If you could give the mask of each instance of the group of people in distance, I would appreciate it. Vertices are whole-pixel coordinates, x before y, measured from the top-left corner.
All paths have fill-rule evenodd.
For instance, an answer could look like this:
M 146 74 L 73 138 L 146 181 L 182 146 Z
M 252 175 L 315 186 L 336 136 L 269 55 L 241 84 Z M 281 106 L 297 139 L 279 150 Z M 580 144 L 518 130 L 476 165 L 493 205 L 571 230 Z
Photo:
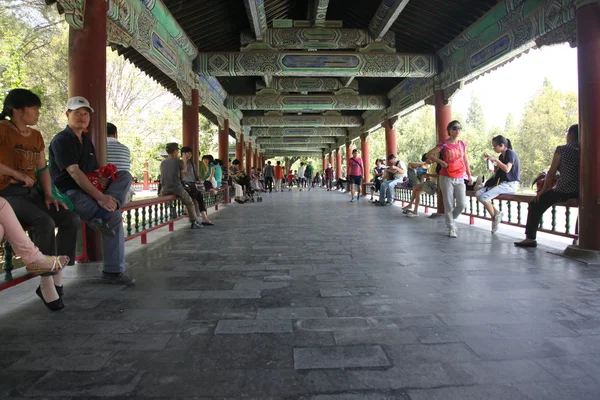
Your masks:
M 467 202 L 467 184 L 476 190 L 475 195 L 492 218 L 492 233 L 496 233 L 505 214 L 493 205 L 492 200 L 501 195 L 516 193 L 521 183 L 520 170 L 520 160 L 509 139 L 501 135 L 494 137 L 491 144 L 494 153 L 483 155 L 487 162 L 494 166 L 494 175 L 481 185 L 474 182 L 467 153 L 467 144 L 459 138 L 463 127 L 456 119 L 447 125 L 448 138 L 424 154 L 420 162 L 412 162 L 407 165 L 391 153 L 386 159 L 378 158 L 372 171 L 371 203 L 384 206 L 393 204 L 395 188 L 403 183 L 412 188 L 411 200 L 402 210 L 407 217 L 417 217 L 422 193 L 433 195 L 440 189 L 443 199 L 448 237 L 455 239 L 458 235 L 456 221 L 465 209 Z M 519 247 L 537 247 L 536 236 L 540 221 L 545 211 L 553 205 L 579 196 L 579 152 L 578 125 L 574 124 L 568 130 L 566 136 L 566 144 L 557 148 L 543 186 L 537 193 L 535 199 L 530 202 L 526 228 L 526 239 L 515 243 Z M 350 168 L 347 180 L 351 196 L 351 203 L 359 199 L 363 164 L 355 148 L 349 161 Z M 333 171 L 330 166 L 324 173 L 333 179 Z M 379 200 L 374 200 L 374 192 L 379 192 Z M 331 183 L 326 187 L 331 191 Z
M 159 195 L 174 195 L 180 198 L 186 208 L 188 217 L 191 225 L 191 229 L 195 229 L 215 225 L 208 217 L 207 210 L 204 200 L 205 190 L 214 193 L 220 188 L 222 179 L 222 161 L 214 158 L 210 155 L 205 155 L 201 158 L 204 172 L 202 175 L 193 161 L 193 150 L 189 147 L 184 147 L 180 149 L 178 143 L 171 142 L 166 145 L 167 158 L 161 162 L 160 168 L 161 174 Z
M 94 146 L 88 136 L 83 134 L 88 127 L 93 110 L 85 98 L 77 96 L 69 99 L 65 108 L 67 123 L 65 129 L 54 136 L 47 150 L 41 133 L 29 126 L 37 125 L 42 104 L 38 96 L 27 89 L 13 89 L 6 95 L 0 115 L 0 235 L 6 238 L 26 265 L 27 271 L 41 276 L 40 285 L 35 292 L 49 309 L 55 311 L 64 309 L 62 268 L 75 262 L 77 234 L 83 220 L 91 228 L 99 232 L 103 239 L 103 263 L 102 282 L 113 284 L 133 285 L 136 281 L 126 274 L 123 222 L 119 208 L 126 203 L 132 180 L 130 172 L 126 170 L 115 171 L 115 180 L 96 175 L 99 167 Z M 108 149 L 120 149 L 109 137 Z M 99 186 L 95 186 L 90 179 L 90 174 L 94 175 Z M 32 240 L 24 233 L 23 226 L 31 232 Z M 114 128 L 112 140 L 116 140 L 117 132 Z M 125 154 L 121 151 L 116 158 Z

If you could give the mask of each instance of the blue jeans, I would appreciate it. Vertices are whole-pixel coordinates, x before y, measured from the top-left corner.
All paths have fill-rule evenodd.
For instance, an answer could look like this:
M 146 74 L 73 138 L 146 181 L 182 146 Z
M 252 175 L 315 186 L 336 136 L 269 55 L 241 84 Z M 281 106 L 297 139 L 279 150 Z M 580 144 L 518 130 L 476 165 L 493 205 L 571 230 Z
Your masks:
M 394 190 L 397 185 L 402 182 L 403 178 L 392 180 L 381 183 L 380 190 L 380 195 L 379 202 L 384 204 L 386 197 L 388 202 L 393 202 L 394 196 Z
M 105 219 L 109 227 L 115 231 L 116 237 L 102 236 L 104 266 L 103 264 L 103 272 L 110 273 L 120 273 L 126 270 L 123 220 L 121 211 L 118 209 L 110 213 L 109 217 Z M 80 189 L 75 189 L 64 192 L 72 201 L 75 207 L 75 212 L 85 221 L 89 221 L 93 219 L 100 209 L 100 207 L 96 200 Z M 129 188 L 131 186 L 132 178 L 129 172 L 123 171 L 118 173 L 119 180 L 110 182 L 105 193 L 115 198 L 120 206 L 124 204 L 126 199 Z

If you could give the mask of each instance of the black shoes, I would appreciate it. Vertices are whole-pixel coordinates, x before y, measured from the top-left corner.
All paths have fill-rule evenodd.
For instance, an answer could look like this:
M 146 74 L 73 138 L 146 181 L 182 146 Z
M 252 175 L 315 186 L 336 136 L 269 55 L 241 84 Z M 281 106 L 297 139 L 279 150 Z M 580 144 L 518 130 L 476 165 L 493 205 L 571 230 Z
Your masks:
M 39 285 L 35 292 L 38 296 L 43 302 L 46 307 L 52 311 L 61 311 L 65 307 L 61 297 L 60 298 L 60 294 L 57 300 L 50 302 L 46 302 L 41 292 L 41 288 Z
M 94 219 L 92 220 L 87 222 L 87 226 L 103 235 L 114 237 L 116 236 L 116 232 L 112 229 L 109 227 L 107 223 L 100 219 Z
M 101 278 L 102 282 L 107 284 L 120 285 L 131 286 L 135 285 L 135 279 L 129 276 L 124 273 L 107 273 L 103 272 Z

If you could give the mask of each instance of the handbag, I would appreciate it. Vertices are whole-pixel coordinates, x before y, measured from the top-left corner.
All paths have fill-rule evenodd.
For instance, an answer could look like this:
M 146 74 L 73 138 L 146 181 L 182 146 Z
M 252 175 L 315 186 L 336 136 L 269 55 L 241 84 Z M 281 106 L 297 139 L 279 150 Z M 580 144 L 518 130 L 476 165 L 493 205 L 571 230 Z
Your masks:
M 105 166 L 101 167 L 96 171 L 91 172 L 86 175 L 90 181 L 100 192 L 104 193 L 105 189 L 100 184 L 99 179 L 100 177 L 109 178 L 113 181 L 118 181 L 117 168 L 115 165 L 109 163 Z
M 54 184 L 53 182 L 50 182 L 51 188 L 52 197 L 56 200 L 65 204 L 70 211 L 74 211 L 74 205 L 70 198 L 59 190 Z M 42 172 L 49 168 L 49 164 L 41 169 L 36 171 L 37 188 L 40 194 L 44 195 L 43 189 L 40 183 L 40 176 Z

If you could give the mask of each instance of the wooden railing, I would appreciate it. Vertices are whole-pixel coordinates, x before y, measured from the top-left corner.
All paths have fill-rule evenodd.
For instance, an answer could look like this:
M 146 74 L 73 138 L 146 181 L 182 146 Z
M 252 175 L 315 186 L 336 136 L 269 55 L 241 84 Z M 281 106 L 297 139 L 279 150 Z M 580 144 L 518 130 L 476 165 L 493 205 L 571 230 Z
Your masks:
M 578 224 L 578 204 L 577 200 L 569 200 L 569 201 L 556 204 L 550 207 L 544 215 L 540 223 L 539 231 L 578 240 L 577 226 Z M 504 211 L 504 215 L 503 224 L 525 228 L 527 219 L 528 205 L 535 197 L 534 195 L 516 194 L 505 194 L 497 197 L 492 202 L 498 210 Z M 470 224 L 474 224 L 475 218 L 491 220 L 491 218 L 481 203 L 476 199 L 474 191 L 467 191 L 468 203 L 465 212 L 462 214 L 470 217 Z M 412 189 L 396 188 L 396 200 L 405 203 L 409 203 L 412 193 Z M 421 206 L 426 207 L 437 208 L 437 196 L 422 194 Z
M 125 233 L 125 242 L 140 237 L 142 245 L 147 243 L 147 234 L 157 229 L 168 226 L 169 231 L 173 231 L 175 221 L 186 218 L 185 208 L 180 200 L 176 196 L 171 195 L 167 196 L 160 196 L 155 198 L 135 201 L 129 203 L 121 208 Z M 5 267 L 5 283 L 0 283 L 0 290 L 4 289 L 34 277 L 30 273 L 13 280 L 13 252 L 9 243 L 4 240 Z M 207 208 L 213 207 L 218 210 L 219 205 L 230 202 L 232 188 L 225 186 L 218 190 L 216 194 L 204 193 L 204 200 Z M 82 224 L 77 246 L 78 254 L 76 258 L 77 262 L 87 262 L 88 260 L 85 250 L 86 246 L 85 224 Z

